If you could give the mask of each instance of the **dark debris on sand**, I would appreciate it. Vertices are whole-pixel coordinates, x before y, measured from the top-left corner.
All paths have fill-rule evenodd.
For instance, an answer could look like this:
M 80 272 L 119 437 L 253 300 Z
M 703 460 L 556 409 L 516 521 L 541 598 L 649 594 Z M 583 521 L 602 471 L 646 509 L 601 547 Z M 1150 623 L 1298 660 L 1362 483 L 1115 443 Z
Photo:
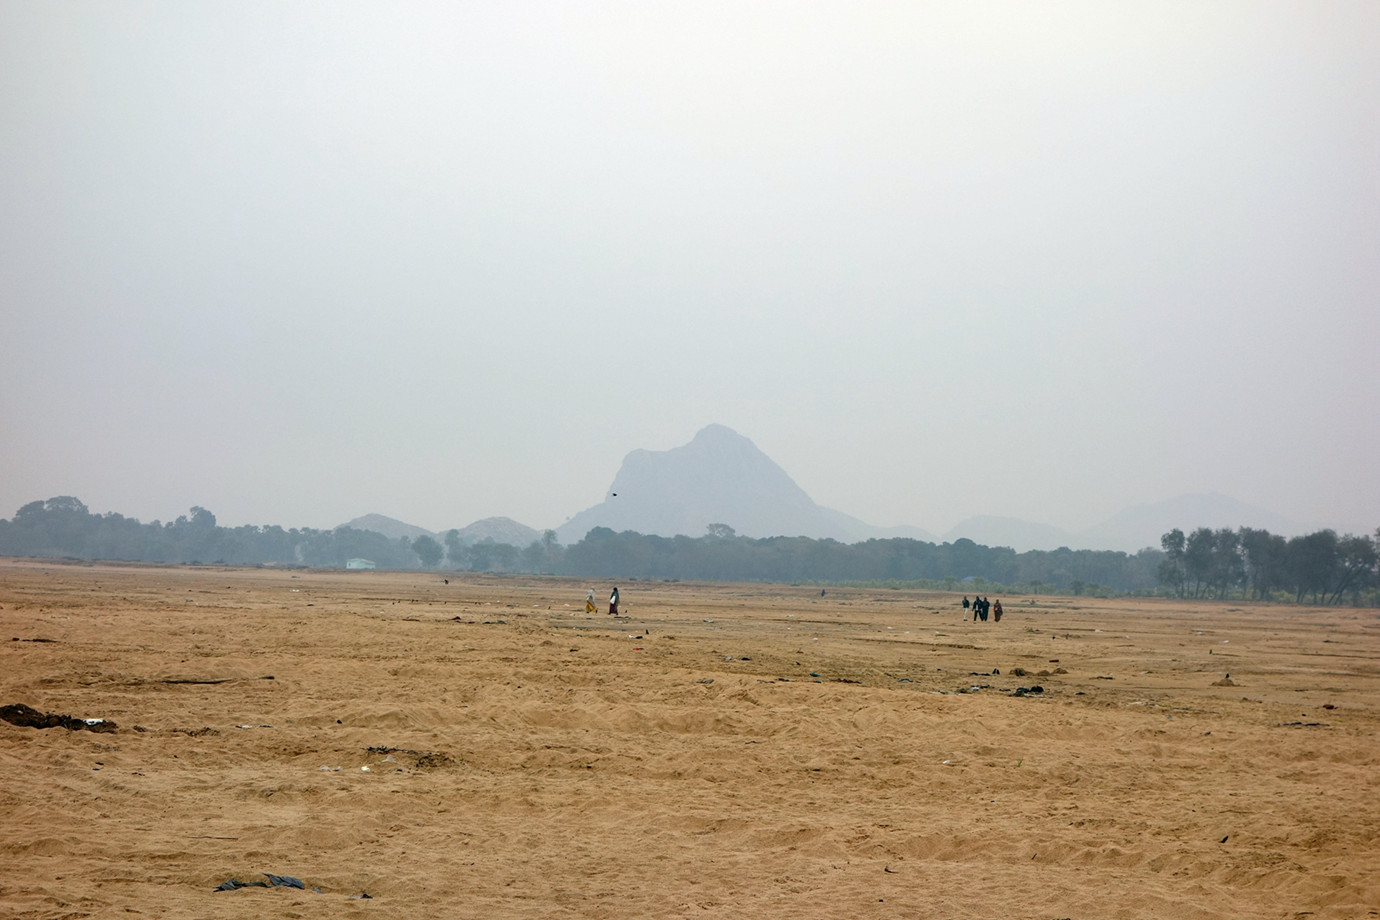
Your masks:
M 74 731 L 81 730 L 96 732 L 115 732 L 119 728 L 115 722 L 105 719 L 85 719 L 53 713 L 41 713 L 27 705 L 17 703 L 0 706 L 0 719 L 15 725 L 40 729 L 59 727 Z

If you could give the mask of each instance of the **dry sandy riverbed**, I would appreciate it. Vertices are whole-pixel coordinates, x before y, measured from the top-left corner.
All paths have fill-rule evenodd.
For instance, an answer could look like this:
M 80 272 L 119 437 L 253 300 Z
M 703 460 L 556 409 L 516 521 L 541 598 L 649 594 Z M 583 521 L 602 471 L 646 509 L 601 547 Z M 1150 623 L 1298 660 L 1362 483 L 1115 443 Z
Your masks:
M 639 582 L 621 584 L 626 619 L 584 614 L 585 583 L 560 579 L 83 565 L 0 560 L 0 703 L 117 723 L 114 733 L 0 724 L 0 914 L 7 917 L 888 918 L 1351 918 L 1380 916 L 1380 615 L 1377 611 L 1151 601 L 1007 597 L 1002 624 L 964 623 L 957 595 L 886 590 Z M 300 878 L 307 887 L 213 891 L 225 880 L 264 881 L 264 873 Z

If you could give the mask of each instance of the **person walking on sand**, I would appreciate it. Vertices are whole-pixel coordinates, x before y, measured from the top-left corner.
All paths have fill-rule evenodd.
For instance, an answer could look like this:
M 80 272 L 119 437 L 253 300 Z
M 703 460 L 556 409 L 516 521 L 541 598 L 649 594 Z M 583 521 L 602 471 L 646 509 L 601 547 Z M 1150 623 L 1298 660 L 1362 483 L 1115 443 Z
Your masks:
M 1003 613 L 1003 609 L 999 599 L 994 603 L 993 610 L 993 614 L 994 622 L 1000 622 Z
M 595 604 L 594 594 L 594 590 L 592 587 L 588 589 L 585 609 L 586 613 L 593 613 L 597 612 L 597 608 Z
M 970 606 L 970 602 L 965 594 L 962 601 L 962 605 L 964 613 L 964 620 L 967 621 Z
M 609 614 L 613 616 L 618 616 L 618 606 L 620 598 L 618 586 L 615 586 L 612 590 L 609 602 Z
M 988 618 L 988 601 L 984 598 L 980 598 L 975 601 L 978 614 L 982 622 L 987 622 Z

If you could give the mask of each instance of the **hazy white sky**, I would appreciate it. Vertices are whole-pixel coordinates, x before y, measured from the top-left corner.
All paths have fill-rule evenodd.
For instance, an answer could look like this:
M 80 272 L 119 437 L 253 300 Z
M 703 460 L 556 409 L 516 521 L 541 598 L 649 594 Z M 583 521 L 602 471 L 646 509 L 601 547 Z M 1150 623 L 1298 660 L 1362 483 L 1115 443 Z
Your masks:
M 7 1 L 0 5 L 0 518 L 29 501 L 64 494 L 147 521 L 208 506 L 223 522 L 328 527 L 373 510 L 438 530 L 501 514 L 543 529 L 599 501 L 627 451 L 677 447 L 713 421 L 751 438 L 817 501 L 879 525 L 914 524 L 939 533 L 971 514 L 1009 515 L 1066 527 L 1090 526 L 1127 505 L 1216 490 L 1304 522 L 1369 532 L 1380 522 L 1380 10 L 1378 2 L 782 3 L 220 3 Z

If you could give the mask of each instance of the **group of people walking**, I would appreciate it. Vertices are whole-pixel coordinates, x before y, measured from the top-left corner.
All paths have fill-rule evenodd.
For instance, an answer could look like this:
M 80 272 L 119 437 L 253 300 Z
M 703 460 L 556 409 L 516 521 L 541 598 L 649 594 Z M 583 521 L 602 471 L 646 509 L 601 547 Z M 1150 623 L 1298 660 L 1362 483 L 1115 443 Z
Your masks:
M 614 616 L 618 616 L 618 608 L 620 597 L 618 587 L 614 586 L 609 601 L 609 606 L 608 613 Z M 588 613 L 594 613 L 598 611 L 595 602 L 594 588 L 589 588 L 587 594 L 585 611 Z
M 976 597 L 970 602 L 966 594 L 962 602 L 966 621 L 968 610 L 971 606 L 974 622 L 987 622 L 990 613 L 994 622 L 999 622 L 1003 614 L 1003 610 L 999 599 L 994 603 L 983 597 Z

